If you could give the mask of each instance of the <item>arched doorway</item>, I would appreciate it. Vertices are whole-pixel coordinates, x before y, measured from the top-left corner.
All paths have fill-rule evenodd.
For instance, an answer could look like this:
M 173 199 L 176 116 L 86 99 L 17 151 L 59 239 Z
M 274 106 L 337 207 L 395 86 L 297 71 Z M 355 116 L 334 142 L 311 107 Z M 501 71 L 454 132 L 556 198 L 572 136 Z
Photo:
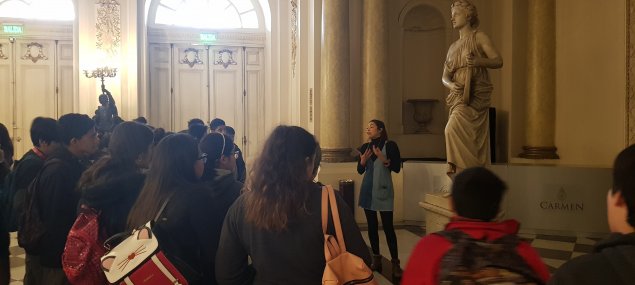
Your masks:
M 183 1 L 155 0 L 150 5 L 148 16 L 148 50 L 149 90 L 148 94 L 149 120 L 153 125 L 175 131 L 183 130 L 191 118 L 199 118 L 207 122 L 216 117 L 221 118 L 236 129 L 236 141 L 247 157 L 254 144 L 248 139 L 249 134 L 258 132 L 259 121 L 264 117 L 264 53 L 265 41 L 264 16 L 257 0 L 187 0 Z
M 75 17 L 75 10 L 72 0 L 33 0 L 29 1 L 13 0 L 0 0 L 0 21 L 2 25 L 0 32 L 0 121 L 9 128 L 16 150 L 17 159 L 32 146 L 29 132 L 31 123 L 34 118 L 40 116 L 56 118 L 63 114 L 73 111 L 73 21 Z

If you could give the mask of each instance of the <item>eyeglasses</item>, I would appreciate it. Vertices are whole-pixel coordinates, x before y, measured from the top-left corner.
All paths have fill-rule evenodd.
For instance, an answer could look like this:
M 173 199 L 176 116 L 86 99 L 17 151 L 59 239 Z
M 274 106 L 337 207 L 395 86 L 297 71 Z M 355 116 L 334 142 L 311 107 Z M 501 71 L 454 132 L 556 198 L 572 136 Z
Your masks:
M 198 160 L 202 160 L 203 163 L 206 164 L 208 155 L 206 153 L 202 153 L 199 157 Z

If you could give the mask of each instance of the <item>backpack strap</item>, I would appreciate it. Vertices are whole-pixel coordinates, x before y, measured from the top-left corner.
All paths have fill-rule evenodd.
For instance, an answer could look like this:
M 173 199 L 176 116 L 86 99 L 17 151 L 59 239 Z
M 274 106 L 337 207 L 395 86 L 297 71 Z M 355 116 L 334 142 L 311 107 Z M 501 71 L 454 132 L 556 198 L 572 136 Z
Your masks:
M 335 195 L 334 191 L 331 185 L 327 185 L 322 187 L 322 219 L 323 231 L 326 235 L 326 229 L 328 217 L 328 209 L 326 203 L 328 199 L 332 213 L 331 214 L 333 221 L 336 234 L 336 238 L 338 242 L 341 252 L 346 252 L 346 248 L 342 230 L 340 218 Z

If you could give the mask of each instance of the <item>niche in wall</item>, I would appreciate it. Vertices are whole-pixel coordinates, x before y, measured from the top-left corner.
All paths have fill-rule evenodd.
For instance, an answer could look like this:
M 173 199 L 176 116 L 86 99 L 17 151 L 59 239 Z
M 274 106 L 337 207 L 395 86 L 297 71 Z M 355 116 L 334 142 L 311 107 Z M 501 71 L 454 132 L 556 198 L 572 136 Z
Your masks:
M 445 106 L 445 96 L 447 91 L 441 82 L 441 78 L 447 49 L 447 25 L 441 13 L 436 8 L 426 5 L 418 5 L 407 12 L 402 22 L 403 38 L 403 101 L 402 117 L 404 134 L 413 134 L 422 133 L 421 123 L 414 120 L 415 106 L 411 100 L 424 99 L 438 100 L 433 105 L 431 113 L 432 119 L 426 125 L 428 134 L 443 134 L 444 127 L 447 121 L 447 114 Z

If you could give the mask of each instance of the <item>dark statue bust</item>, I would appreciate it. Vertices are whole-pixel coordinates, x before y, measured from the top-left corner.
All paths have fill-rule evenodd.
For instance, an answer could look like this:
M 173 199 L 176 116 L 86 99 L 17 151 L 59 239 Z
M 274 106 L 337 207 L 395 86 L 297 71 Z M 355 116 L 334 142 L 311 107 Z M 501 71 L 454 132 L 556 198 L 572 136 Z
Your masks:
M 96 124 L 96 128 L 103 133 L 107 132 L 111 132 L 116 123 L 115 121 L 118 116 L 118 111 L 116 106 L 115 101 L 111 94 L 102 83 L 102 93 L 99 97 L 99 101 L 100 105 L 95 112 L 95 116 L 93 118 Z

